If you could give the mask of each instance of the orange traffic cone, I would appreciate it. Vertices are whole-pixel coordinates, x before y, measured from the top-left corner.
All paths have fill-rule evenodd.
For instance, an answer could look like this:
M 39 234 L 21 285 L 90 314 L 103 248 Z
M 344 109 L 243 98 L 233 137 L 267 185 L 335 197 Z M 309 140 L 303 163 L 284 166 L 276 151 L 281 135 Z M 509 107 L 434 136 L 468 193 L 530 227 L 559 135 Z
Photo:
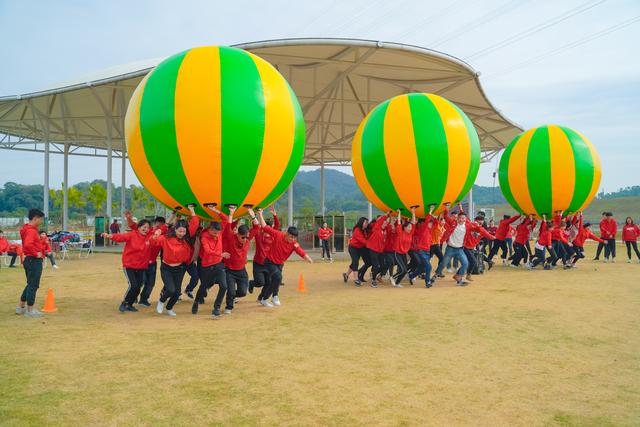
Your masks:
M 57 311 L 57 308 L 55 304 L 54 296 L 52 288 L 48 288 L 47 295 L 46 295 L 44 307 L 42 311 L 46 313 L 52 313 Z
M 302 292 L 302 293 L 306 292 L 304 278 L 302 273 L 300 273 L 298 287 L 298 292 Z

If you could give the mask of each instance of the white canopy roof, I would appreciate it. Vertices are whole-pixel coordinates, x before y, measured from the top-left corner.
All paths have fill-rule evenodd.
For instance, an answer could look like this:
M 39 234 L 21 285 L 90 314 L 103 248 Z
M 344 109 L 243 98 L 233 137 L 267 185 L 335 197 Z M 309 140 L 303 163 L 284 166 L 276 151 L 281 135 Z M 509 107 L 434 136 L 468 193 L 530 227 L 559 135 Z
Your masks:
M 255 53 L 276 66 L 289 82 L 299 98 L 308 128 L 304 165 L 346 165 L 350 163 L 352 137 L 361 120 L 377 104 L 396 95 L 409 92 L 426 92 L 441 95 L 457 104 L 472 120 L 479 134 L 484 159 L 489 159 L 502 149 L 522 130 L 502 115 L 488 100 L 479 83 L 478 74 L 466 63 L 449 55 L 416 46 L 368 40 L 323 39 L 284 39 L 240 44 L 235 46 Z M 68 82 L 47 90 L 20 95 L 0 97 L 0 148 L 31 151 L 43 151 L 43 141 L 50 141 L 51 152 L 64 152 L 66 146 L 70 155 L 104 156 L 110 146 L 119 157 L 124 149 L 124 117 L 130 96 L 142 78 L 164 58 L 159 58 L 111 68 L 79 80 Z

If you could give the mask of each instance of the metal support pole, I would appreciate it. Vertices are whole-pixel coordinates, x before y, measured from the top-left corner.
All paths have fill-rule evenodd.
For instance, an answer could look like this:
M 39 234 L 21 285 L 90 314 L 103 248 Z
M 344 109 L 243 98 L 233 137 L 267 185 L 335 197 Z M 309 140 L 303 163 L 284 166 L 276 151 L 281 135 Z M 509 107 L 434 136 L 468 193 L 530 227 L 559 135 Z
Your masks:
M 63 205 L 62 228 L 63 231 L 69 230 L 68 213 L 69 208 L 68 197 L 68 172 L 69 150 L 69 144 L 65 143 L 64 149 L 63 162 Z
M 112 220 L 112 160 L 113 156 L 112 149 L 112 142 L 109 137 L 108 143 L 107 166 L 107 202 L 106 210 L 107 224 L 110 224 Z
M 45 141 L 44 166 L 44 181 L 43 204 L 43 211 L 47 220 L 49 217 L 49 186 L 50 154 L 50 145 L 49 140 Z
M 126 144 L 123 144 L 122 156 L 121 173 L 121 186 L 120 209 L 121 223 L 124 218 L 124 212 L 126 208 L 126 149 Z
M 368 217 L 370 221 L 373 219 L 373 207 L 371 202 L 368 202 Z
M 288 225 L 289 227 L 293 226 L 294 222 L 293 221 L 293 182 L 292 182 L 288 190 Z
M 320 213 L 323 218 L 324 218 L 325 212 L 325 171 L 324 162 L 322 159 L 322 163 L 320 167 Z
M 474 212 L 475 208 L 473 201 L 473 191 L 471 188 L 468 195 L 469 209 L 469 216 L 472 220 L 475 216 Z

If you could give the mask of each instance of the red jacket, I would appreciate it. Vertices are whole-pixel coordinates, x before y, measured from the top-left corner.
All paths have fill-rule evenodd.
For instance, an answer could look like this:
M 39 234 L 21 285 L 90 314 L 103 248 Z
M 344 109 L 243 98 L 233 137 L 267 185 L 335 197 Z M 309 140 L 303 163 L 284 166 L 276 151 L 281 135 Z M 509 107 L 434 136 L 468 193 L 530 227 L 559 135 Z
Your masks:
M 24 255 L 27 256 L 42 258 L 44 255 L 44 247 L 40 238 L 38 229 L 34 226 L 30 224 L 24 224 L 20 231 L 20 235 L 22 240 L 22 246 Z
M 474 222 L 467 220 L 466 225 L 466 231 L 463 244 L 463 247 L 469 249 L 475 249 L 479 243 L 482 237 L 489 238 L 487 239 L 493 240 L 496 238 L 492 235 L 483 227 Z
M 495 235 L 497 231 L 497 227 L 493 226 L 488 226 L 490 227 L 486 227 L 486 229 L 490 234 Z
M 551 245 L 552 243 L 551 237 L 551 233 L 552 232 L 547 229 L 547 223 L 546 221 L 542 221 L 540 227 L 538 238 L 538 241 L 539 245 L 547 247 Z
M 125 244 L 122 256 L 123 267 L 133 269 L 147 269 L 149 265 L 151 246 L 150 239 L 152 234 L 143 235 L 136 231 L 133 231 L 121 234 L 113 234 L 111 240 L 118 242 L 125 242 Z
M 449 216 L 449 211 L 445 208 L 443 212 L 445 223 L 444 227 L 445 229 L 442 237 L 441 242 L 444 243 L 448 242 L 449 238 L 457 226 L 458 224 L 455 218 Z
M 254 224 L 252 231 L 255 238 L 255 245 L 256 249 L 254 254 L 253 263 L 264 264 L 267 254 L 273 242 L 273 238 L 271 234 L 266 232 L 264 229 Z M 274 214 L 273 221 L 273 228 L 279 231 L 280 225 L 278 217 Z
M 321 227 L 321 228 L 318 229 L 318 233 L 317 233 L 320 240 L 328 240 L 331 235 L 333 234 L 333 230 L 332 229 L 327 227 L 326 229 Z
M 252 228 L 245 240 L 240 240 L 239 235 L 234 233 L 232 226 L 228 226 L 224 229 L 223 240 L 223 249 L 230 254 L 230 258 L 224 260 L 225 267 L 231 270 L 240 270 L 244 269 L 247 262 L 247 256 L 250 245 L 250 240 L 258 234 L 258 230 Z
M 45 238 L 41 238 L 42 242 L 43 254 L 47 254 L 52 252 L 52 249 L 50 243 L 50 239 L 47 237 L 43 237 Z
M 424 221 L 413 226 L 416 228 L 417 245 L 418 250 L 425 251 L 430 251 L 430 248 L 433 243 L 432 235 L 434 229 L 434 225 L 437 219 L 431 215 L 427 215 Z
M 157 258 L 161 250 L 161 246 L 152 246 L 152 247 L 149 253 L 149 259 L 148 264 L 154 264 L 157 262 Z M 156 226 L 151 227 L 149 233 L 150 238 L 154 233 L 155 231 L 159 229 L 162 231 L 162 235 L 166 234 L 168 230 L 168 226 L 165 224 L 160 225 L 156 227 Z M 128 219 L 128 226 L 132 231 L 136 231 L 138 228 L 137 224 L 130 219 Z
M 202 231 L 200 238 L 200 251 L 199 253 L 202 267 L 207 267 L 218 264 L 223 260 L 222 256 L 223 248 L 223 234 L 228 224 L 224 221 L 220 223 L 221 225 L 221 230 L 215 238 L 208 229 Z
M 192 247 L 186 240 L 175 237 L 167 237 L 163 235 L 150 239 L 152 250 L 159 247 L 163 250 L 163 262 L 167 264 L 188 264 L 191 262 L 192 252 Z
M 555 241 L 560 241 L 565 244 L 568 243 L 567 237 L 565 233 L 565 227 L 561 225 L 557 225 L 559 226 L 553 226 L 552 230 L 551 231 L 551 238 L 552 242 Z
M 365 247 L 367 243 L 367 239 L 364 232 L 359 228 L 355 227 L 353 230 L 352 235 L 349 241 L 349 246 L 350 246 L 357 249 L 363 248 Z
M 8 241 L 6 238 L 2 237 L 0 237 L 0 253 L 6 253 L 8 249 L 9 245 Z
M 305 257 L 306 253 L 296 241 L 290 242 L 285 239 L 285 233 L 267 226 L 264 226 L 263 230 L 273 236 L 273 241 L 266 258 L 274 264 L 281 265 L 285 263 L 285 262 L 294 251 L 301 257 Z
M 501 220 L 499 224 L 495 235 L 496 239 L 501 240 L 505 240 L 508 236 L 510 229 L 511 224 L 519 219 L 521 215 L 516 215 L 506 219 Z
M 635 242 L 637 241 L 638 237 L 640 237 L 640 228 L 639 226 L 635 224 L 631 224 L 631 225 L 625 223 L 623 226 L 622 231 L 622 240 L 624 241 Z
M 596 236 L 589 230 L 583 227 L 580 227 L 578 234 L 573 241 L 573 245 L 579 247 L 583 247 L 586 240 L 591 239 L 597 241 L 601 243 L 605 243 L 605 241 L 601 239 Z
M 374 221 L 367 241 L 366 247 L 371 250 L 380 253 L 384 252 L 385 244 L 386 233 L 383 227 L 386 217 L 383 216 Z
M 396 228 L 389 224 L 388 224 L 385 230 L 386 234 L 384 252 L 395 252 L 397 245 L 397 237 Z
M 600 230 L 601 238 L 606 239 L 615 239 L 617 231 L 617 223 L 613 218 L 609 219 L 605 219 L 601 220 L 600 225 Z
M 516 233 L 515 242 L 524 245 L 529 240 L 531 232 L 535 227 L 536 223 L 535 219 L 531 221 L 526 217 L 516 228 Z
M 417 225 L 413 224 L 410 232 L 406 232 L 403 228 L 402 224 L 396 224 L 396 245 L 395 252 L 402 254 L 407 254 L 411 248 Z

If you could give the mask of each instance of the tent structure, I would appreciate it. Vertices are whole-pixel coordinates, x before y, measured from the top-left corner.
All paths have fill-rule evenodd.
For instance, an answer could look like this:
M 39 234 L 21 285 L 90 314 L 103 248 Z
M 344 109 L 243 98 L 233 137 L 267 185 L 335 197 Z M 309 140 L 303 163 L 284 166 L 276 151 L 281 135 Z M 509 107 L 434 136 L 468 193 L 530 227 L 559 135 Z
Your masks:
M 305 38 L 262 41 L 234 45 L 260 56 L 274 65 L 287 79 L 301 102 L 306 124 L 306 149 L 302 165 L 318 165 L 321 169 L 321 207 L 324 214 L 324 166 L 350 165 L 351 142 L 359 123 L 375 105 L 393 96 L 411 92 L 427 92 L 441 95 L 457 104 L 471 119 L 479 134 L 483 161 L 490 160 L 523 130 L 508 120 L 490 103 L 479 82 L 479 74 L 463 61 L 443 53 L 416 46 L 370 40 Z M 130 96 L 143 77 L 164 58 L 116 67 L 38 92 L 0 97 L 0 149 L 39 152 L 44 154 L 44 210 L 48 215 L 49 179 L 49 161 L 51 153 L 64 155 L 63 204 L 63 226 L 68 225 L 67 208 L 68 156 L 106 157 L 106 179 L 109 184 L 113 182 L 112 165 L 114 159 L 122 161 L 121 184 L 125 187 L 126 145 L 124 139 L 124 118 Z M 107 185 L 107 216 L 111 219 L 112 191 Z M 292 191 L 290 187 L 289 210 L 292 219 Z

